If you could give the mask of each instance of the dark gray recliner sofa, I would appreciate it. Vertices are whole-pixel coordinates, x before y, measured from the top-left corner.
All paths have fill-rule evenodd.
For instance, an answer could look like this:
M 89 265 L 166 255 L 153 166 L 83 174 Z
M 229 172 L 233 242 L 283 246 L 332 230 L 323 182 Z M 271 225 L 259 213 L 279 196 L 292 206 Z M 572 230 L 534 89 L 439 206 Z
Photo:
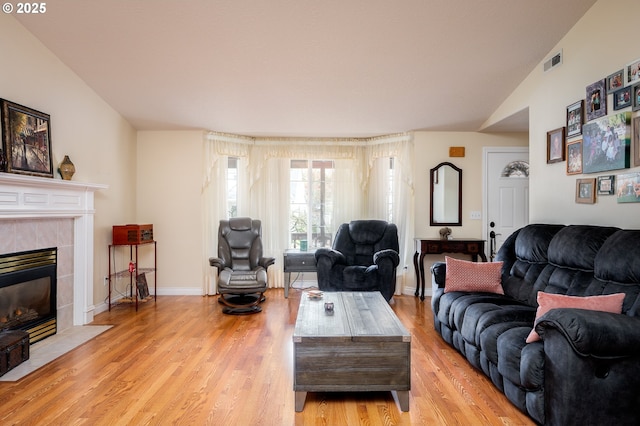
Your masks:
M 539 424 L 562 425 L 638 425 L 640 419 L 640 230 L 622 230 L 612 227 L 532 224 L 525 227 L 511 235 L 500 249 L 496 259 L 504 262 L 502 269 L 502 284 L 505 295 L 485 293 L 445 292 L 446 264 L 442 262 L 432 265 L 433 287 L 432 305 L 435 327 L 445 341 L 454 347 L 475 367 L 483 371 L 513 404 Z M 540 318 L 535 328 L 542 340 L 531 343 L 524 342 L 534 323 L 538 291 L 575 296 L 584 296 L 626 293 L 621 314 L 563 308 L 551 310 Z

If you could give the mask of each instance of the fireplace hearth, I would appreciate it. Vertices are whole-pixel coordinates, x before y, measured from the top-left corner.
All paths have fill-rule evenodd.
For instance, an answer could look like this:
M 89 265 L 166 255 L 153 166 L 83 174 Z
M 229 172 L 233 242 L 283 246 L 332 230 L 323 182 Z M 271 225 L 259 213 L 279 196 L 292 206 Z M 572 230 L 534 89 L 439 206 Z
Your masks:
M 57 329 L 56 301 L 57 287 L 57 247 L 0 255 L 0 330 L 23 330 L 28 332 L 32 344 L 56 333 Z

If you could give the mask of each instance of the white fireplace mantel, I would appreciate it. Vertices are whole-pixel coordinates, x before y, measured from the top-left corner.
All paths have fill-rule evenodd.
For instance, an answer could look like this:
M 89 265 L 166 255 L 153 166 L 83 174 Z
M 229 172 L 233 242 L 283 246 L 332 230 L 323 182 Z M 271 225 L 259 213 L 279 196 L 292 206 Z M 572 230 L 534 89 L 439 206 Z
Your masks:
M 3 173 L 0 173 L 0 219 L 69 218 L 74 218 L 74 248 L 73 321 L 74 325 L 84 325 L 93 321 L 95 307 L 93 300 L 94 218 L 94 191 L 108 188 L 108 185 L 87 183 Z

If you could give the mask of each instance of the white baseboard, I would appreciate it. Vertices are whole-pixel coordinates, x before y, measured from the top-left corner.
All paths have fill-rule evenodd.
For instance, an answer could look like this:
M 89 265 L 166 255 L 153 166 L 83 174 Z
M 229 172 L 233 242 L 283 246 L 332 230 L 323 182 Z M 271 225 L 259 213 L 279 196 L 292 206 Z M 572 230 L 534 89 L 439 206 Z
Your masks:
M 158 296 L 203 296 L 203 291 L 201 287 L 164 287 L 162 288 L 158 288 Z M 104 312 L 108 310 L 108 303 L 106 301 L 95 305 L 94 313 L 97 314 Z M 409 296 L 415 296 L 415 286 L 411 287 L 404 287 L 402 294 Z M 425 289 L 425 296 L 431 296 L 431 287 Z M 118 297 L 114 297 L 111 301 L 116 301 L 122 297 L 120 294 Z

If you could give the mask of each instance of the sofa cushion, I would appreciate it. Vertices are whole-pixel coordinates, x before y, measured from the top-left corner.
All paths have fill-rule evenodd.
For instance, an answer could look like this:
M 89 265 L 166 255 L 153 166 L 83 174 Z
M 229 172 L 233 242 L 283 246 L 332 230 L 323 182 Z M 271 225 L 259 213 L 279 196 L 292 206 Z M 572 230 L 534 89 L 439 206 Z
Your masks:
M 571 225 L 560 230 L 550 242 L 548 250 L 548 262 L 554 269 L 548 280 L 546 287 L 538 289 L 548 293 L 565 294 L 577 296 L 583 296 L 607 293 L 614 293 L 610 291 L 604 292 L 596 290 L 592 292 L 589 288 L 592 284 L 595 259 L 601 248 L 607 239 L 619 229 L 617 228 L 586 225 Z
M 586 271 L 592 271 L 594 267 L 595 258 L 604 242 L 614 233 L 619 229 L 619 228 L 584 225 L 570 225 L 560 230 L 550 242 L 548 250 L 548 258 L 549 262 L 556 265 L 563 266 Z
M 509 273 L 505 273 L 502 284 L 504 293 L 535 308 L 537 291 L 544 289 L 547 285 L 550 276 L 553 271 L 548 262 L 547 253 L 549 245 L 554 236 L 565 226 L 561 225 L 533 224 L 520 229 L 514 241 L 510 236 L 501 247 L 497 255 L 496 259 L 512 265 Z
M 544 292 L 538 292 L 538 302 L 539 306 L 536 313 L 536 323 L 539 318 L 552 309 L 559 308 L 573 308 L 614 313 L 622 313 L 622 305 L 625 297 L 625 293 L 618 293 L 607 295 L 580 297 L 546 293 Z M 533 328 L 526 339 L 527 343 L 538 341 L 541 338 Z
M 504 294 L 501 283 L 501 274 L 502 262 L 480 263 L 456 259 L 446 256 L 446 275 L 445 292 L 463 291 L 474 292 L 486 292 L 500 294 Z
M 521 364 L 522 350 L 526 345 L 525 338 L 530 330 L 528 327 L 513 327 L 500 335 L 497 340 L 498 360 L 498 371 L 505 378 L 518 386 L 522 386 L 521 375 Z
M 464 339 L 469 343 L 479 346 L 481 345 L 481 333 L 487 328 L 495 324 L 505 323 L 512 324 L 518 322 L 523 322 L 529 325 L 533 324 L 535 313 L 535 309 L 528 306 L 517 304 L 500 305 L 493 303 L 477 303 L 467 308 L 464 319 L 463 327 L 460 331 Z M 514 303 L 512 300 L 508 302 Z
M 599 294 L 622 292 L 627 294 L 623 308 L 623 313 L 632 316 L 640 316 L 640 286 L 636 283 L 640 283 L 640 230 L 620 230 L 614 234 L 604 243 L 595 260 L 594 281 L 593 286 L 597 286 L 602 289 Z M 594 289 L 592 295 L 598 290 Z

